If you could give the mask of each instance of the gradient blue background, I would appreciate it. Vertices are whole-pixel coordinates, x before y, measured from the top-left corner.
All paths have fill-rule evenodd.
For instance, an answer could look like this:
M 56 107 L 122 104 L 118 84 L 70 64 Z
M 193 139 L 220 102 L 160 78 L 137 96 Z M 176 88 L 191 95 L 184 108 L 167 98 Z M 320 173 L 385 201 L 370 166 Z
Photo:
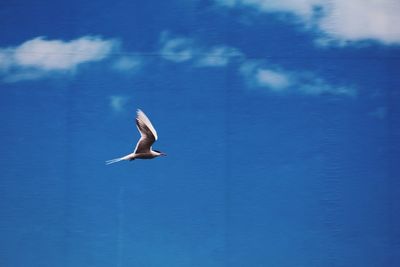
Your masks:
M 123 51 L 139 51 L 138 56 L 152 63 L 135 75 L 121 75 L 102 66 L 84 67 L 73 75 L 0 84 L 0 177 L 0 266 L 8 267 L 167 266 L 280 266 L 380 266 L 391 267 L 400 266 L 399 224 L 400 164 L 400 108 L 399 47 L 375 43 L 359 46 L 317 48 L 313 42 L 313 35 L 270 15 L 257 21 L 257 26 L 238 21 L 234 10 L 222 12 L 209 1 L 70 1 L 66 2 L 4 1 L 0 6 L 1 47 L 16 46 L 25 41 L 40 36 L 68 41 L 85 35 L 95 35 L 123 40 Z M 350 84 L 358 89 L 357 96 L 320 95 L 310 96 L 299 94 L 278 95 L 248 88 L 233 64 L 222 68 L 195 68 L 188 63 L 176 64 L 160 60 L 159 55 L 150 54 L 157 49 L 161 32 L 166 30 L 181 36 L 189 36 L 210 45 L 223 43 L 239 48 L 249 58 L 268 58 L 269 62 L 293 69 L 313 70 L 329 82 Z M 160 138 L 153 148 L 166 152 L 169 156 L 149 161 L 134 161 L 105 166 L 104 161 L 131 152 L 139 135 L 133 122 L 136 108 L 143 109 L 156 127 Z M 124 95 L 130 98 L 125 110 L 117 113 L 110 108 L 109 95 Z M 372 116 L 378 108 L 385 111 L 384 116 Z

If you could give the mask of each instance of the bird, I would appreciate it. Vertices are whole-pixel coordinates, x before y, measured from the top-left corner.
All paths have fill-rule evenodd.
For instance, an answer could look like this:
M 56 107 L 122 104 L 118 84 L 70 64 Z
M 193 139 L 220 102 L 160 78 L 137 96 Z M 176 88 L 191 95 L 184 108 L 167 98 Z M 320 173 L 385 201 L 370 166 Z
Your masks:
M 121 161 L 127 160 L 131 161 L 137 159 L 152 159 L 161 156 L 166 156 L 166 154 L 162 152 L 157 150 L 153 150 L 152 147 L 153 143 L 158 139 L 157 132 L 148 118 L 142 110 L 138 109 L 136 115 L 136 125 L 141 136 L 139 140 L 136 145 L 134 152 L 122 157 L 109 160 L 106 161 L 106 165 L 112 164 Z

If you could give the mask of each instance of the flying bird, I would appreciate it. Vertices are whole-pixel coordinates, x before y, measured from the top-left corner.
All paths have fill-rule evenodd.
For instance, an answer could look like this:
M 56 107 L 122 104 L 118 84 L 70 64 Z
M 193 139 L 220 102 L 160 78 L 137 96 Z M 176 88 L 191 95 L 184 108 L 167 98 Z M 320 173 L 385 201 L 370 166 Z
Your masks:
M 121 161 L 125 160 L 129 160 L 129 161 L 137 159 L 152 159 L 159 156 L 166 156 L 166 154 L 162 152 L 157 150 L 153 150 L 152 147 L 153 143 L 158 139 L 157 132 L 148 118 L 142 110 L 138 109 L 136 119 L 136 124 L 141 136 L 139 140 L 133 153 L 127 155 L 119 158 L 113 159 L 106 161 L 107 165 Z

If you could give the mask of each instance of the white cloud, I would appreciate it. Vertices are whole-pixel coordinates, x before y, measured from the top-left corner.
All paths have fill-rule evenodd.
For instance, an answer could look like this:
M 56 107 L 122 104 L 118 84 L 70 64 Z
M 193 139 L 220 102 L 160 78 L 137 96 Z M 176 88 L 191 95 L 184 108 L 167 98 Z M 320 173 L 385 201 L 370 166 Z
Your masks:
M 263 63 L 250 61 L 243 64 L 239 71 L 246 80 L 249 87 L 266 89 L 272 92 L 289 93 L 293 93 L 309 95 L 321 95 L 326 94 L 348 96 L 355 96 L 356 92 L 354 88 L 345 86 L 337 86 L 329 84 L 329 83 L 311 72 L 295 72 L 282 69 L 275 66 L 269 67 L 265 67 Z
M 68 42 L 64 42 L 59 40 L 46 40 L 41 37 L 39 37 L 24 43 L 14 50 L 14 56 L 15 64 L 20 66 L 36 68 L 46 70 L 70 70 L 81 64 L 87 62 L 103 60 L 111 51 L 113 46 L 113 42 L 107 41 L 93 37 L 84 37 L 74 40 Z
M 374 40 L 379 41 L 385 44 L 400 44 L 400 27 L 396 26 L 400 24 L 400 2 L 396 0 L 332 0 L 328 1 L 324 0 L 214 0 L 223 6 L 231 7 L 250 6 L 262 12 L 271 13 L 287 13 L 292 14 L 309 29 L 316 28 L 324 34 L 323 41 L 318 44 L 340 44 L 344 45 L 353 42 L 369 40 Z
M 265 86 L 277 91 L 283 90 L 289 87 L 291 83 L 290 78 L 290 76 L 289 76 L 283 72 L 281 72 L 269 69 L 265 69 L 259 68 L 255 74 L 255 78 L 258 84 L 262 86 Z
M 328 37 L 344 42 L 352 41 L 371 40 L 376 40 L 386 44 L 400 44 L 400 19 L 400 2 L 396 0 L 353 0 L 349 1 L 343 0 L 335 0 L 329 5 L 325 4 L 324 9 L 327 14 L 318 21 L 318 25 L 321 30 L 328 34 Z
M 120 112 L 124 110 L 129 101 L 129 97 L 120 95 L 111 95 L 109 99 L 110 107 L 116 112 Z
M 4 48 L 0 48 L 0 75 L 4 76 L 4 81 L 14 81 L 30 79 L 36 79 L 44 76 L 49 73 L 56 72 L 70 72 L 75 70 L 79 65 L 84 63 L 100 61 L 108 57 L 117 44 L 116 40 L 104 40 L 98 37 L 86 36 L 71 41 L 53 40 L 47 40 L 41 36 L 25 42 L 19 46 Z

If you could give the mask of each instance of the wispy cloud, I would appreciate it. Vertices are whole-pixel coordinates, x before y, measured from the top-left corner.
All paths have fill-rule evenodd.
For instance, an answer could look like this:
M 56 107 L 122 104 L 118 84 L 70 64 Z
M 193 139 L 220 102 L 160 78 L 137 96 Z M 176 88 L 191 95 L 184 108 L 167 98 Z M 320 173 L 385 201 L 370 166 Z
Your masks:
M 160 51 L 162 59 L 177 63 L 190 63 L 192 67 L 223 67 L 234 61 L 237 63 L 233 66 L 244 79 L 248 87 L 265 89 L 271 92 L 284 94 L 289 93 L 308 95 L 321 95 L 328 94 L 333 95 L 352 96 L 356 96 L 356 91 L 353 87 L 347 86 L 332 85 L 317 75 L 309 71 L 290 71 L 278 65 L 270 65 L 261 60 L 255 60 L 247 59 L 245 54 L 238 49 L 230 46 L 222 45 L 208 47 L 187 37 L 175 36 L 167 32 L 163 32 L 161 36 L 161 47 Z M 232 0 L 231 4 L 237 3 Z
M 326 45 L 335 44 L 344 45 L 360 41 L 371 40 L 375 40 L 385 44 L 400 44 L 400 27 L 395 27 L 400 24 L 400 3 L 396 0 L 331 0 L 329 1 L 323 0 L 225 0 L 215 0 L 219 5 L 227 7 L 238 7 L 249 6 L 266 13 L 283 13 L 292 14 L 294 19 L 298 22 L 303 23 L 307 29 L 317 29 L 324 36 L 318 40 L 318 44 Z
M 162 58 L 166 60 L 178 63 L 187 62 L 193 63 L 193 66 L 200 67 L 222 67 L 227 65 L 235 58 L 242 57 L 242 53 L 238 50 L 229 46 L 219 45 L 211 47 L 207 47 L 191 38 L 175 36 L 166 31 L 161 34 L 161 46 L 160 53 Z
M 14 82 L 19 80 L 36 79 L 55 72 L 60 73 L 72 72 L 76 70 L 78 66 L 85 63 L 96 62 L 103 60 L 108 57 L 113 50 L 117 47 L 118 43 L 114 40 L 105 40 L 99 37 L 85 36 L 78 39 L 69 41 L 55 40 L 48 40 L 43 37 L 40 37 L 27 41 L 16 47 L 0 48 L 0 74 L 5 81 L 10 81 Z
M 142 64 L 142 62 L 138 57 L 128 56 L 123 56 L 115 60 L 115 61 L 112 66 L 114 68 L 113 69 L 124 72 L 134 72 L 140 68 Z
M 356 91 L 353 87 L 336 85 L 331 84 L 311 72 L 303 71 L 289 71 L 277 66 L 268 66 L 262 63 L 249 61 L 243 64 L 239 71 L 245 79 L 249 87 L 265 89 L 271 92 L 280 93 L 289 93 L 311 95 L 319 95 L 328 94 L 333 95 L 352 96 L 356 96 Z
M 225 46 L 217 46 L 207 50 L 206 50 L 201 54 L 197 60 L 197 64 L 198 66 L 207 67 L 221 67 L 225 66 L 230 63 L 231 60 L 235 58 L 242 58 L 243 54 L 237 49 L 231 47 Z
M 161 35 L 161 46 L 160 53 L 163 58 L 170 61 L 177 62 L 184 62 L 192 59 L 194 52 L 194 47 L 193 40 L 189 38 L 179 37 L 173 37 L 167 32 L 163 32 Z
M 231 7 L 242 6 L 252 6 L 258 9 L 263 12 L 290 12 L 310 20 L 314 12 L 314 8 L 319 6 L 326 2 L 325 0 L 214 0 L 223 6 Z
M 386 118 L 388 112 L 387 107 L 383 106 L 379 106 L 381 107 L 378 107 L 368 113 L 369 116 L 382 120 Z
M 129 102 L 129 98 L 128 96 L 118 95 L 113 95 L 109 97 L 109 104 L 113 111 L 118 113 L 123 111 L 128 103 Z

